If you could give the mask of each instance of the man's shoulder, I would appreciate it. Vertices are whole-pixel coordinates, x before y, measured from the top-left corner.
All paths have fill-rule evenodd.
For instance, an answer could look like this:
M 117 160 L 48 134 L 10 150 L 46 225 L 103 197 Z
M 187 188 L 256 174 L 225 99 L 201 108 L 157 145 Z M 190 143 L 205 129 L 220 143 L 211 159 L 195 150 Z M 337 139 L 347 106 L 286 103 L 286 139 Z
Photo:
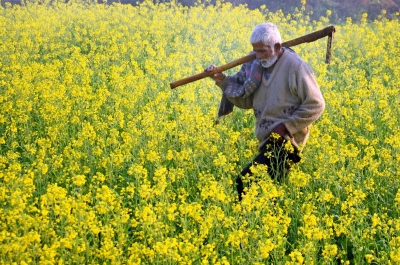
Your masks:
M 289 48 L 284 48 L 284 52 L 286 59 L 288 62 L 297 63 L 305 63 L 304 61 L 293 49 Z
M 298 68 L 303 67 L 310 68 L 310 67 L 296 52 L 289 48 L 285 48 L 285 53 L 284 51 L 285 57 L 285 63 L 286 67 L 291 67 Z

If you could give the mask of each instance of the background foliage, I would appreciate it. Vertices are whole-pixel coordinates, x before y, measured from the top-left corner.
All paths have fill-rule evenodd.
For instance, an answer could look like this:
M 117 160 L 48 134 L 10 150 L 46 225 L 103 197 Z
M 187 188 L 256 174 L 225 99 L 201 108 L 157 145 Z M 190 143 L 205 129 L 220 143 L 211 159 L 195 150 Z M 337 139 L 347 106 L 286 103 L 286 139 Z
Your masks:
M 363 13 L 368 13 L 370 20 L 374 20 L 380 15 L 382 10 L 386 10 L 388 16 L 392 17 L 392 15 L 400 11 L 400 0 L 382 0 L 378 1 L 364 0 L 353 0 L 351 1 L 345 0 L 283 0 L 279 1 L 267 0 L 225 0 L 236 6 L 239 5 L 246 5 L 248 8 L 253 9 L 259 8 L 264 5 L 272 12 L 280 10 L 285 14 L 293 13 L 296 9 L 300 9 L 304 4 L 310 14 L 311 19 L 315 19 L 317 20 L 322 16 L 326 16 L 326 10 L 332 11 L 331 22 L 338 23 L 345 21 L 349 17 L 356 20 L 361 19 Z M 217 0 L 178 0 L 178 2 L 188 6 L 192 6 L 200 3 L 205 4 L 215 4 Z M 130 3 L 134 4 L 138 1 L 126 0 L 120 0 L 124 3 Z M 168 2 L 171 0 L 154 0 L 157 2 Z
M 349 17 L 358 20 L 361 18 L 363 13 L 368 13 L 370 19 L 374 20 L 380 15 L 382 10 L 386 10 L 388 17 L 400 11 L 400 0 L 382 0 L 378 1 L 364 0 L 353 0 L 351 1 L 343 0 L 285 0 L 281 1 L 261 0 L 227 0 L 235 5 L 246 4 L 250 9 L 258 8 L 264 4 L 270 11 L 274 12 L 281 10 L 286 14 L 295 12 L 296 8 L 300 9 L 302 5 L 305 5 L 307 11 L 312 13 L 310 17 L 317 20 L 322 16 L 326 16 L 326 10 L 330 10 L 332 12 L 331 19 L 332 22 L 339 23 Z M 183 4 L 192 5 L 196 2 L 193 0 L 181 0 Z
M 243 6 L 235 7 L 228 3 L 214 5 L 187 7 L 177 4 L 154 4 L 149 1 L 136 6 L 116 4 L 111 5 L 72 2 L 47 5 L 30 2 L 23 6 L 5 6 L 0 12 L 0 263 L 37 264 L 67 263 L 72 264 L 303 264 L 369 263 L 395 264 L 400 262 L 399 170 L 400 166 L 399 103 L 399 22 L 382 17 L 369 23 L 366 14 L 358 21 L 348 20 L 336 29 L 333 60 L 330 66 L 324 65 L 326 39 L 293 47 L 313 68 L 326 101 L 326 111 L 313 127 L 311 137 L 303 153 L 302 161 L 281 185 L 273 183 L 262 168 L 254 168 L 258 181 L 251 186 L 242 203 L 237 202 L 233 180 L 256 152 L 257 143 L 253 133 L 253 112 L 236 109 L 216 127 L 215 120 L 221 93 L 210 80 L 202 80 L 171 91 L 169 82 L 200 72 L 211 63 L 219 65 L 247 54 L 251 48 L 248 39 L 253 26 L 267 20 L 277 24 L 285 41 L 330 25 L 329 15 L 311 23 L 304 6 L 291 15 L 261 9 L 251 10 Z
M 382 10 L 385 10 L 388 18 L 395 18 L 400 10 L 400 0 L 353 0 L 351 1 L 345 0 L 282 0 L 278 1 L 270 0 L 223 0 L 227 3 L 230 3 L 234 6 L 245 5 L 250 9 L 257 9 L 264 5 L 270 12 L 282 11 L 285 14 L 293 13 L 304 5 L 311 18 L 309 19 L 318 20 L 323 16 L 326 16 L 326 11 L 331 10 L 330 22 L 334 23 L 342 23 L 348 18 L 359 21 L 364 13 L 368 13 L 368 17 L 369 21 L 373 21 L 379 16 L 381 16 Z M 219 0 L 153 0 L 152 3 L 167 3 L 172 2 L 179 3 L 185 6 L 208 5 L 214 5 L 218 2 L 222 2 Z M 103 0 L 109 4 L 116 2 L 119 3 L 136 5 L 148 0 Z M 2 4 L 8 3 L 19 4 L 24 4 L 26 0 L 1 0 Z

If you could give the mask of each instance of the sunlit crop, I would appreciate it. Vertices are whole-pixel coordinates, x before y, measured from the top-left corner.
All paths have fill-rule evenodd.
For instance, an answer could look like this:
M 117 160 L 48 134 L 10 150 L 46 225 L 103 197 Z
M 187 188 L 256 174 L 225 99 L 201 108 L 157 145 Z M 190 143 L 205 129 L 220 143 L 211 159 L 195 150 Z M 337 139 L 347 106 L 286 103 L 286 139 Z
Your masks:
M 253 131 L 253 112 L 238 109 L 215 124 L 221 92 L 208 78 L 171 90 L 170 82 L 201 72 L 210 64 L 221 65 L 246 55 L 251 49 L 249 38 L 252 29 L 258 22 L 271 21 L 277 24 L 285 41 L 330 26 L 329 13 L 318 21 L 309 21 L 306 11 L 302 9 L 293 14 L 272 13 L 266 8 L 255 10 L 218 3 L 214 6 L 184 7 L 178 4 L 153 4 L 148 2 L 135 6 L 54 1 L 50 4 L 27 3 L 22 6 L 0 8 L 0 264 L 314 264 L 400 264 L 400 69 L 400 26 L 398 20 L 389 21 L 383 17 L 373 22 L 349 20 L 336 28 L 333 44 L 333 57 L 330 66 L 325 65 L 326 39 L 293 47 L 313 68 L 326 101 L 326 110 L 313 127 L 311 136 L 302 154 L 302 161 L 282 184 L 273 183 L 262 168 L 255 168 L 258 181 L 252 184 L 242 202 L 237 202 L 234 181 L 239 172 L 257 152 L 257 143 Z

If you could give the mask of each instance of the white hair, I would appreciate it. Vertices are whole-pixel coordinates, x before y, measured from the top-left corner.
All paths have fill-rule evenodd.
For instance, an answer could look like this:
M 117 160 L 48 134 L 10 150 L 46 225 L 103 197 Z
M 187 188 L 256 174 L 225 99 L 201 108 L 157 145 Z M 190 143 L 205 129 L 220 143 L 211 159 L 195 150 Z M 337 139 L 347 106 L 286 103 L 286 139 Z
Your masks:
M 272 23 L 263 23 L 256 26 L 253 31 L 250 38 L 250 42 L 253 44 L 256 43 L 261 42 L 266 45 L 269 45 L 272 49 L 276 43 L 280 43 L 282 42 L 280 33 L 276 25 Z

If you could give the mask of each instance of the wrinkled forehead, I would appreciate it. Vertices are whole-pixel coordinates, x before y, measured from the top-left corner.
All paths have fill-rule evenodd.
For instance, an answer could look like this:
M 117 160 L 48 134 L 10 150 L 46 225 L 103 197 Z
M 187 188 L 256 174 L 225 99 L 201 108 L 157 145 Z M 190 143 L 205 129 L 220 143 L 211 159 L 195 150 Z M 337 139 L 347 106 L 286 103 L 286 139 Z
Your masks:
M 260 42 L 252 43 L 253 49 L 253 51 L 257 52 L 261 52 L 270 51 L 273 49 L 271 45 L 268 44 L 268 45 L 261 41 Z

